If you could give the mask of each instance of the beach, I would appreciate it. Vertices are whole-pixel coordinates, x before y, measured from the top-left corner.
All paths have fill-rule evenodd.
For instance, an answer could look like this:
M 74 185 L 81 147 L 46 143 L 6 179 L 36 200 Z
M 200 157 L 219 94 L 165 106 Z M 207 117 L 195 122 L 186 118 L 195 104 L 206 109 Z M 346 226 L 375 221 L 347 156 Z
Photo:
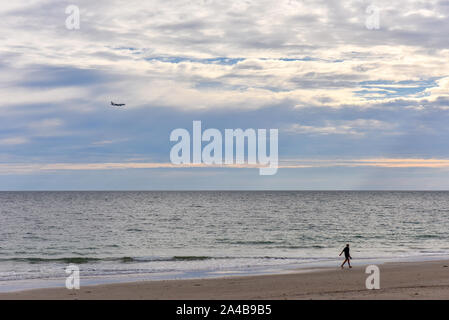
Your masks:
M 114 299 L 132 299 L 191 300 L 210 299 L 229 300 L 233 299 L 252 300 L 272 300 L 345 299 L 449 299 L 449 260 L 436 261 L 389 263 L 378 265 L 380 269 L 380 290 L 366 290 L 365 282 L 369 274 L 365 274 L 365 266 L 356 266 L 351 269 L 329 268 L 320 268 L 308 270 L 296 270 L 289 273 L 268 275 L 181 280 L 147 281 L 87 286 L 83 286 L 78 290 L 69 290 L 65 288 L 51 288 L 5 293 L 0 293 L 0 300 L 10 299 L 79 300 Z
M 260 300 L 449 299 L 449 40 L 449 0 L 415 1 L 198 0 L 194 1 L 27 1 L 3 1 L 0 11 L 0 96 L 0 299 L 49 300 L 162 300 L 178 300 L 167 304 L 182 305 L 184 300 Z M 347 307 L 335 310 L 348 317 L 371 313 L 372 307 L 359 314 Z M 339 268 L 345 258 L 354 268 Z M 307 314 L 295 306 L 295 318 Z M 154 317 L 151 309 L 143 315 Z
M 0 298 L 10 299 L 194 299 L 342 299 L 445 298 L 449 275 L 449 262 L 435 262 L 449 258 L 449 192 L 269 191 L 227 192 L 223 191 L 197 192 L 134 191 L 126 192 L 68 192 L 0 192 L 2 211 L 0 266 Z M 380 266 L 380 290 L 368 291 L 365 287 L 366 274 L 363 266 L 372 264 Z M 70 291 L 64 288 L 68 269 L 79 269 L 81 289 Z M 337 255 L 349 242 L 355 268 L 342 270 L 338 268 L 343 259 Z

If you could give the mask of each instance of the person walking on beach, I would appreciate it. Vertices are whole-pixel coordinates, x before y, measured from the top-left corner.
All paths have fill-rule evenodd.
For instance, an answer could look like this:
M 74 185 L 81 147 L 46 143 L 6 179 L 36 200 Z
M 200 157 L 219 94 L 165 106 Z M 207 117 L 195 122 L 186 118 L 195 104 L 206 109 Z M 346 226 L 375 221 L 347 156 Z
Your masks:
M 346 246 L 341 252 L 339 255 L 340 257 L 344 252 L 345 256 L 345 259 L 341 266 L 342 270 L 343 269 L 346 262 L 348 262 L 349 268 L 353 268 L 352 267 L 350 264 L 350 259 L 352 259 L 352 256 L 351 258 L 350 253 L 349 244 L 346 244 Z

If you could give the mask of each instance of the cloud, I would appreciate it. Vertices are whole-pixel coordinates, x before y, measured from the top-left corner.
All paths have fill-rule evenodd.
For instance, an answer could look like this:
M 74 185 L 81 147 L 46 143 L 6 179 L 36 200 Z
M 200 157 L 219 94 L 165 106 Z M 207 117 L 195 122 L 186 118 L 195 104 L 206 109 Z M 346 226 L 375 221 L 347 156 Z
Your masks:
M 127 139 L 116 139 L 114 140 L 104 140 L 92 142 L 92 145 L 97 146 L 102 146 L 112 144 L 123 142 L 125 142 L 129 140 Z
M 394 134 L 391 130 L 395 128 L 397 125 L 382 121 L 371 119 L 355 119 L 357 120 L 341 121 L 327 121 L 326 126 L 315 126 L 296 124 L 291 124 L 283 130 L 288 133 L 305 134 L 329 135 L 331 134 L 354 135 L 363 135 L 369 131 L 375 130 L 376 134 L 386 134 L 384 133 Z
M 256 169 L 263 166 L 250 164 L 211 165 L 205 164 L 187 164 L 177 165 L 170 163 L 162 163 L 127 162 L 123 163 L 54 163 L 46 164 L 38 163 L 16 164 L 0 163 L 0 174 L 27 174 L 39 172 L 78 171 L 93 171 L 114 170 L 137 169 L 174 169 L 179 170 L 193 168 L 208 168 L 237 169 Z M 297 160 L 288 160 L 284 161 L 279 165 L 279 169 L 295 169 L 318 168 L 347 167 L 367 167 L 390 168 L 420 168 L 443 169 L 449 169 L 449 159 L 421 159 L 411 158 L 405 159 L 374 158 L 372 159 L 355 159 L 327 160 L 319 159 Z
M 449 98 L 449 77 L 445 77 L 436 81 L 437 86 L 425 89 L 425 93 L 427 94 L 427 98 L 431 101 L 435 101 L 436 100 L 445 98 Z
M 61 119 L 53 118 L 54 119 L 49 118 L 51 119 L 46 119 L 38 121 L 32 122 L 29 125 L 30 128 L 39 130 L 51 128 L 59 127 L 63 125 L 63 121 Z
M 241 2 L 198 1 L 170 3 L 165 1 L 129 2 L 126 7 L 115 1 L 97 1 L 94 8 L 89 1 L 79 1 L 83 25 L 78 32 L 65 29 L 64 3 L 49 1 L 42 3 L 31 1 L 6 9 L 1 13 L 4 23 L 1 33 L 14 29 L 16 36 L 7 40 L 4 44 L 10 66 L 21 74 L 13 86 L 1 92 L 11 104 L 54 103 L 84 98 L 98 101 L 114 95 L 128 97 L 130 107 L 166 106 L 182 109 L 247 108 L 254 109 L 289 101 L 298 107 L 311 106 L 328 106 L 339 108 L 349 105 L 367 107 L 412 94 L 403 91 L 398 94 L 382 89 L 369 93 L 365 85 L 366 81 L 407 81 L 443 77 L 449 73 L 449 68 L 446 63 L 449 53 L 446 47 L 429 46 L 425 42 L 411 41 L 414 35 L 446 39 L 445 27 L 437 16 L 447 13 L 447 7 L 433 1 L 424 6 L 420 1 L 396 2 L 381 1 L 376 4 L 381 9 L 382 29 L 377 32 L 365 29 L 366 4 L 359 1 L 345 1 L 340 4 L 321 1 L 284 1 Z M 397 34 L 393 31 L 396 25 L 414 22 L 418 30 L 409 35 Z M 423 20 L 410 12 L 426 12 Z M 435 90 L 432 99 L 439 99 L 439 94 Z M 19 24 L 20 17 L 27 24 Z M 186 17 L 185 10 L 193 13 Z
M 289 128 L 285 129 L 286 132 L 304 134 L 317 134 L 321 135 L 336 134 L 342 134 L 357 135 L 362 134 L 348 126 L 334 126 L 318 127 L 301 125 L 297 124 L 292 124 Z
M 7 146 L 11 146 L 25 144 L 29 142 L 28 139 L 27 139 L 23 137 L 10 137 L 12 138 L 8 138 L 0 139 L 0 145 Z
M 22 165 L 42 163 L 80 163 L 124 163 L 131 158 L 164 163 L 169 155 L 169 133 L 174 128 L 191 126 L 191 120 L 203 120 L 205 126 L 219 128 L 280 128 L 280 158 L 312 158 L 318 155 L 324 158 L 447 158 L 449 91 L 449 19 L 449 6 L 443 1 L 376 1 L 380 16 L 380 30 L 369 30 L 364 26 L 370 1 L 279 0 L 243 1 L 196 0 L 190 1 L 130 0 L 125 3 L 117 0 L 76 1 L 81 11 L 81 30 L 65 29 L 65 8 L 71 1 L 42 0 L 5 3 L 0 9 L 0 36 L 3 40 L 0 55 L 0 146 L 0 158 Z M 126 103 L 126 108 L 114 109 L 108 105 L 111 100 Z
M 449 159 L 423 159 L 407 158 L 401 159 L 376 158 L 372 159 L 328 160 L 315 160 L 289 161 L 294 163 L 281 165 L 280 168 L 284 168 L 327 167 L 368 167 L 391 168 L 424 168 L 445 169 L 449 169 Z

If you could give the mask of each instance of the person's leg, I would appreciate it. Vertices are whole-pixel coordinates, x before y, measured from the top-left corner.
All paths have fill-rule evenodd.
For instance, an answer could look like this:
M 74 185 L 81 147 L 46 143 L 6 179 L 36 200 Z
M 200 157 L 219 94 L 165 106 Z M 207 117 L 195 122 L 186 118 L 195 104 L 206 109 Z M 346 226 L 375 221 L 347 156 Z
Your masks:
M 352 268 L 351 264 L 350 263 L 350 258 L 347 258 L 348 264 L 350 269 L 351 268 Z
M 348 262 L 348 260 L 346 257 L 345 259 L 343 263 L 342 262 L 341 268 L 344 268 L 344 266 L 347 260 Z

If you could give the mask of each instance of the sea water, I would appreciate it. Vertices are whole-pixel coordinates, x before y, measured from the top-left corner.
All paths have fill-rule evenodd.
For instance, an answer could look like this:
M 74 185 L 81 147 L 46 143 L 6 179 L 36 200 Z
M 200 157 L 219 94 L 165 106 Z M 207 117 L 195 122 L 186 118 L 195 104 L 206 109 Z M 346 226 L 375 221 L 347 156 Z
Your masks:
M 341 259 L 337 256 L 346 243 L 350 243 L 353 264 L 373 262 L 434 259 L 449 257 L 449 192 L 331 191 L 230 191 L 160 192 L 148 191 L 113 192 L 0 192 L 0 291 L 64 285 L 65 269 L 70 263 L 80 267 L 81 285 L 122 281 L 207 277 L 282 272 L 298 268 L 308 268 L 320 266 L 338 266 Z

